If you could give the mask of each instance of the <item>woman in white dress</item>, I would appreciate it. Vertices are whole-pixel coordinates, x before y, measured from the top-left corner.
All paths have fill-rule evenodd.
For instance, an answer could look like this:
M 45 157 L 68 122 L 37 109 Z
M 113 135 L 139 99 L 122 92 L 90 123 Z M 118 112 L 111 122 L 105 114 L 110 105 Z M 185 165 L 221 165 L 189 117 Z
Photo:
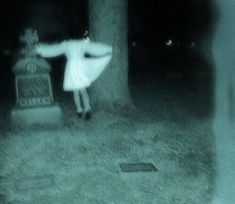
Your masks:
M 77 109 L 77 113 L 79 117 L 85 116 L 86 119 L 90 119 L 91 115 L 91 108 L 88 94 L 86 88 L 88 88 L 94 80 L 95 81 L 105 68 L 109 62 L 112 56 L 112 47 L 108 45 L 102 43 L 92 42 L 87 37 L 86 39 L 76 40 L 67 40 L 60 43 L 54 44 L 38 44 L 36 47 L 35 52 L 43 57 L 55 57 L 64 54 L 67 59 L 64 76 L 63 89 L 66 91 L 73 91 L 75 104 Z M 90 57 L 88 59 L 86 56 L 87 53 Z M 83 105 L 81 105 L 81 99 Z

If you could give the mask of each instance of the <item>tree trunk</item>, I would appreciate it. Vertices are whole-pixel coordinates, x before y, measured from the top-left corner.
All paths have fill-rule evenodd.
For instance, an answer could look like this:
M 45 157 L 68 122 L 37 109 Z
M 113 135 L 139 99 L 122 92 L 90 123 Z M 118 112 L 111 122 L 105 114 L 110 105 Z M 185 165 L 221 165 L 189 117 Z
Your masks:
M 91 100 L 95 107 L 106 108 L 114 110 L 120 110 L 120 108 L 128 107 L 132 104 L 128 86 L 128 49 L 127 32 L 128 28 L 127 23 L 127 0 L 89 0 L 88 6 L 89 10 L 89 35 L 91 40 L 104 43 L 113 46 L 113 56 L 109 65 L 101 75 L 94 83 L 91 87 Z
M 235 5 L 234 0 L 216 0 L 217 5 L 218 16 L 216 28 L 216 34 L 214 40 L 212 49 L 214 57 L 215 63 L 215 115 L 213 129 L 215 137 L 216 145 L 216 189 L 213 204 L 217 204 L 226 203 L 230 204 L 235 202 L 235 181 L 234 183 L 235 175 L 235 130 L 234 132 L 235 124 L 235 26 L 234 22 L 235 16 Z

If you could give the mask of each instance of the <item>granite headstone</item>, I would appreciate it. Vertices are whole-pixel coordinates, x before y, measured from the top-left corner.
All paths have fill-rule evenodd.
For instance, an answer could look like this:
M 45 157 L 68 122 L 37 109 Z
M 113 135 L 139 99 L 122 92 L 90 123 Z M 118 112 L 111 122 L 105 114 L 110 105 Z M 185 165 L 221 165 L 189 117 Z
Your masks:
M 12 70 L 15 76 L 16 102 L 16 107 L 12 110 L 11 115 L 12 120 L 14 124 L 22 126 L 26 126 L 34 124 L 44 125 L 53 124 L 60 124 L 61 122 L 62 114 L 59 105 L 54 102 L 51 82 L 50 75 L 51 67 L 49 63 L 44 59 L 40 57 L 35 54 L 34 49 L 38 41 L 38 36 L 36 32 L 31 29 L 26 29 L 23 35 L 20 36 L 20 41 L 24 46 L 20 50 L 19 57 Z

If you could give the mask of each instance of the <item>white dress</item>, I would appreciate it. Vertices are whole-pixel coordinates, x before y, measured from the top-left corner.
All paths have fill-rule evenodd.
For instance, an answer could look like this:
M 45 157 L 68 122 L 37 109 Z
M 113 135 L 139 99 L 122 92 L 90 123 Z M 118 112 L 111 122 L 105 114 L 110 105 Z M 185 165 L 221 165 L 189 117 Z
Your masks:
M 35 51 L 43 57 L 55 57 L 64 54 L 67 59 L 64 76 L 63 89 L 66 91 L 71 91 L 89 87 L 92 82 L 98 78 L 109 62 L 111 58 L 112 47 L 101 43 L 90 42 L 87 38 L 82 40 L 72 40 L 64 41 L 58 44 L 54 44 L 50 45 L 46 44 L 39 44 Z M 89 54 L 96 57 L 85 58 L 85 53 Z

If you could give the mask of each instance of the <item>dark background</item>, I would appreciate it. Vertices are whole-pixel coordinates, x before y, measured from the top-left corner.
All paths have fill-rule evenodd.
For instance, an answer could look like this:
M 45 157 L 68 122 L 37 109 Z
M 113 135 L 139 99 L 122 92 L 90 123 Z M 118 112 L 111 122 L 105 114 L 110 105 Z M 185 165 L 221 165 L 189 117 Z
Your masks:
M 166 81 L 167 73 L 183 73 L 183 77 L 179 79 L 183 83 L 191 82 L 196 88 L 198 80 L 205 82 L 210 90 L 212 79 L 212 68 L 207 59 L 202 53 L 207 41 L 211 34 L 213 25 L 213 14 L 209 0 L 140 0 L 129 0 L 128 23 L 129 34 L 128 38 L 129 42 L 129 78 L 131 82 L 146 81 Z M 32 25 L 32 18 L 42 15 L 44 9 L 49 5 L 49 9 L 54 8 L 53 14 L 48 16 L 47 25 L 55 26 L 54 32 L 52 31 L 40 35 L 41 40 L 49 42 L 66 38 L 81 37 L 83 33 L 88 28 L 87 9 L 87 2 L 82 0 L 78 3 L 74 0 L 67 1 L 65 0 L 56 1 L 50 0 L 39 0 L 35 1 L 25 0 L 10 0 L 1 5 L 0 17 L 1 29 L 0 59 L 1 73 L 0 79 L 1 83 L 0 90 L 0 95 L 2 99 L 15 99 L 14 80 L 11 68 L 15 62 L 16 51 L 19 47 L 18 38 L 19 34 L 28 26 Z M 63 66 L 59 66 L 58 70 L 52 72 L 52 79 L 54 83 L 54 89 L 57 89 L 56 83 L 61 90 L 63 71 Z M 64 58 L 58 58 L 49 61 L 53 64 L 64 64 Z M 44 7 L 40 7 L 37 12 L 32 11 L 32 4 L 36 5 L 41 3 L 46 5 Z M 198 78 L 191 73 L 204 72 L 204 77 Z M 173 43 L 172 47 L 167 46 L 166 43 L 170 38 Z

